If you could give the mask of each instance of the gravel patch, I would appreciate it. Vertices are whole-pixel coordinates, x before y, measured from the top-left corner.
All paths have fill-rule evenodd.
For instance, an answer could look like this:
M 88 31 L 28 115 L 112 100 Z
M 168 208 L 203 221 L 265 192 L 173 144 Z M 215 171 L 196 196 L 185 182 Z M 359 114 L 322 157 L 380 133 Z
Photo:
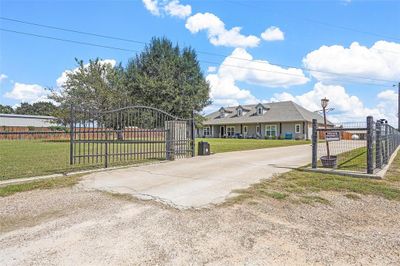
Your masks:
M 276 264 L 302 265 L 307 264 L 371 264 L 400 265 L 400 203 L 370 196 L 363 196 L 358 200 L 348 198 L 338 193 L 325 193 L 319 194 L 332 203 L 309 205 L 265 198 L 258 201 L 199 210 L 179 210 L 149 201 L 143 201 L 97 192 L 85 192 L 73 187 L 20 193 L 0 199 L 0 257 L 3 265 L 39 264 L 43 265 L 66 264 L 117 265 L 150 264 L 182 265 L 193 264 L 249 264 L 253 265 Z

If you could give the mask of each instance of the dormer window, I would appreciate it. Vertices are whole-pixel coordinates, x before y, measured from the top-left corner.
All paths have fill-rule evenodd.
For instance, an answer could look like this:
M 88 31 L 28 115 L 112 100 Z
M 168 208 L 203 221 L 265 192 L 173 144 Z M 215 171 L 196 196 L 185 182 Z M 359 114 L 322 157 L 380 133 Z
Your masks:
M 243 110 L 239 108 L 237 111 L 237 116 L 242 116 L 243 114 Z
M 257 104 L 255 108 L 256 108 L 256 115 L 259 115 L 260 116 L 265 114 L 270 108 L 268 105 L 259 103 L 260 104 Z
M 226 109 L 222 107 L 221 107 L 219 111 L 220 113 L 220 118 L 222 118 L 227 117 L 229 113 L 232 113 L 232 111 Z

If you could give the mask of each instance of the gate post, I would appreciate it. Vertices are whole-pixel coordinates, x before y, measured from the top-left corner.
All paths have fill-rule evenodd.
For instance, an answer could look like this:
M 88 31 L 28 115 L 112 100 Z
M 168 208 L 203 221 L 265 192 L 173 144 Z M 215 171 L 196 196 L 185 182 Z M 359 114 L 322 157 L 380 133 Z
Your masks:
M 376 168 L 382 168 L 382 141 L 381 132 L 382 126 L 380 121 L 377 121 L 376 124 Z
M 367 119 L 367 173 L 369 174 L 373 174 L 374 167 L 373 162 L 373 118 L 372 116 L 368 116 Z
M 106 126 L 105 129 L 105 168 L 108 168 L 108 131 Z
M 191 128 L 191 132 L 192 136 L 191 137 L 192 145 L 191 149 L 192 147 L 192 157 L 196 156 L 195 155 L 195 112 L 193 109 L 192 113 Z
M 166 160 L 171 160 L 170 152 L 171 148 L 171 134 L 170 129 L 167 129 L 166 132 Z
M 74 108 L 72 104 L 71 103 L 70 110 L 70 165 L 73 165 L 74 161 L 73 154 L 74 156 L 74 149 L 73 151 L 74 145 L 74 125 L 75 121 L 74 114 Z
M 312 121 L 312 168 L 317 168 L 317 132 L 317 121 L 318 120 L 314 119 Z

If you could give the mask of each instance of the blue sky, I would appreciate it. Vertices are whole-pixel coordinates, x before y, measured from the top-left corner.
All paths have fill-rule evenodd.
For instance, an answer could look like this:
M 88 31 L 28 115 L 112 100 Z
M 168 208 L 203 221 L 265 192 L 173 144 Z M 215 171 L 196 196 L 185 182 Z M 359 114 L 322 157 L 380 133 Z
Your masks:
M 332 119 L 350 121 L 361 120 L 367 115 L 388 118 L 393 125 L 396 121 L 396 90 L 391 85 L 400 78 L 400 22 L 399 17 L 400 5 L 399 1 L 246 1 L 242 0 L 222 1 L 133 0 L 115 1 L 38 1 L 0 0 L 0 16 L 15 19 L 147 42 L 152 36 L 165 36 L 183 46 L 191 46 L 198 51 L 203 70 L 212 87 L 211 96 L 215 103 L 204 111 L 213 111 L 220 106 L 268 101 L 293 100 L 311 110 L 318 110 L 319 98 L 327 96 L 335 110 L 331 115 Z M 76 68 L 74 57 L 86 61 L 91 58 L 111 59 L 125 64 L 134 53 L 62 42 L 0 31 L 0 103 L 14 106 L 22 101 L 33 102 L 46 97 L 45 87 L 57 88 L 57 81 L 64 71 Z M 95 37 L 31 26 L 0 19 L 0 28 L 104 45 L 139 51 L 144 47 L 140 44 Z M 215 53 L 221 56 L 212 56 L 204 53 Z M 361 79 L 354 77 L 366 77 L 374 80 Z M 320 72 L 310 72 L 305 69 L 312 69 Z M 326 74 L 326 72 L 343 74 L 339 75 Z M 241 27 L 240 31 L 233 27 Z

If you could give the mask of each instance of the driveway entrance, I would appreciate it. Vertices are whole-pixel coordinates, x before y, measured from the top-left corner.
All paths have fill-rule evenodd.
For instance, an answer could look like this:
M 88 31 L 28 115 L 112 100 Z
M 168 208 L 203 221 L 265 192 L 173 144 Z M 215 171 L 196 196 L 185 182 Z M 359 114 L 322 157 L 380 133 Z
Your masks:
M 311 159 L 311 145 L 299 145 L 297 146 L 273 148 L 245 151 L 222 153 L 204 157 L 197 157 L 162 163 L 94 173 L 87 176 L 81 183 L 85 189 L 97 189 L 112 192 L 129 194 L 142 199 L 155 199 L 179 208 L 204 207 L 210 204 L 217 204 L 222 202 L 227 198 L 233 195 L 232 190 L 244 188 L 265 178 L 270 178 L 273 174 L 287 172 L 292 167 L 298 167 L 308 164 Z

